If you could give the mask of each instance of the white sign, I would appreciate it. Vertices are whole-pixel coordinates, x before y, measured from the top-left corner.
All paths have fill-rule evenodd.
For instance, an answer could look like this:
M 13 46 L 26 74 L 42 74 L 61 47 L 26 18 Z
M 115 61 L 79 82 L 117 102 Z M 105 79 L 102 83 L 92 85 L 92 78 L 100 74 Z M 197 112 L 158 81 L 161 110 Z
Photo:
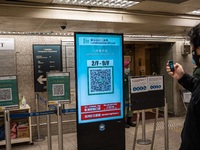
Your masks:
M 113 66 L 113 60 L 87 60 L 87 66 L 90 67 L 104 66 Z
M 12 38 L 0 38 L 0 50 L 14 50 L 14 39 Z
M 148 91 L 147 86 L 148 88 L 148 80 L 147 79 L 149 78 L 144 77 L 146 78 L 131 78 L 131 93 L 135 93 L 146 92 Z
M 159 90 L 163 90 L 163 77 L 161 76 L 151 76 L 153 77 L 148 77 L 148 90 L 151 91 Z
M 151 91 L 159 90 L 163 90 L 163 76 L 151 76 L 147 77 L 143 77 L 139 78 L 140 77 L 136 78 L 131 78 L 131 93 L 137 93 Z

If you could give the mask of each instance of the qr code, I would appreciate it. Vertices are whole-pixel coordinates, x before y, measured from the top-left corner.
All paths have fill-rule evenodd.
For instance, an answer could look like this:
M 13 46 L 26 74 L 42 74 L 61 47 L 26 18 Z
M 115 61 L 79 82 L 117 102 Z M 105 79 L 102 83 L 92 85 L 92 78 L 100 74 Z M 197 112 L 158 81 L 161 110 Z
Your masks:
M 64 96 L 64 84 L 53 84 L 52 86 L 53 96 Z
M 1 89 L 0 90 L 0 101 L 5 101 L 12 100 L 12 89 L 10 88 L 3 88 Z
M 97 94 L 112 93 L 113 91 L 113 76 L 112 67 L 107 67 L 109 68 L 89 68 L 89 94 Z

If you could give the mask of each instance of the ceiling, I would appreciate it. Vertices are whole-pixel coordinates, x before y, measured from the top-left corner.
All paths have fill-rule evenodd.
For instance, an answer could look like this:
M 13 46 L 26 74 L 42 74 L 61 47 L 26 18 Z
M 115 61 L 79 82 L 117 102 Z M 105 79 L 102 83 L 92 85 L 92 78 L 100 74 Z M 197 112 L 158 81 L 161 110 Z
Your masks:
M 70 34 L 74 32 L 106 32 L 123 33 L 127 35 L 156 35 L 179 36 L 185 36 L 185 33 L 193 26 L 200 23 L 200 16 L 188 15 L 186 13 L 200 8 L 200 0 L 136 0 L 141 2 L 127 9 L 115 9 L 75 6 L 53 4 L 51 0 L 26 0 L 22 1 L 18 0 L 0 0 L 0 34 L 17 33 L 21 33 L 23 32 L 31 34 L 37 33 L 50 34 Z M 67 28 L 60 29 L 61 25 L 62 26 Z

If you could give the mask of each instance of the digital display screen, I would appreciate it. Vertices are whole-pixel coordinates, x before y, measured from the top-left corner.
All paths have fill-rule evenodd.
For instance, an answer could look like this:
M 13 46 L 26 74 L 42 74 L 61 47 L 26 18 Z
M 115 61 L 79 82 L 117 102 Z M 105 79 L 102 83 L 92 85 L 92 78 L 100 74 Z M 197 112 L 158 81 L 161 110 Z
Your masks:
M 121 119 L 124 117 L 123 90 L 123 34 L 84 33 L 75 33 L 75 51 L 76 71 L 77 101 L 78 119 L 78 123 L 86 123 L 104 121 L 108 120 Z

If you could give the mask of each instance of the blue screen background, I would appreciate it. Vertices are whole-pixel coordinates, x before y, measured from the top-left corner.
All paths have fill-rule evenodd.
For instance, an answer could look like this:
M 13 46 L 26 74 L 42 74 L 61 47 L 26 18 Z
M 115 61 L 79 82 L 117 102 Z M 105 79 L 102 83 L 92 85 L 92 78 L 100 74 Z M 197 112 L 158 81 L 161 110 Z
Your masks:
M 75 33 L 76 59 L 77 86 L 78 118 L 78 123 L 85 123 L 102 121 L 109 120 L 120 119 L 124 117 L 123 94 L 123 34 L 97 34 L 79 33 Z M 88 94 L 88 70 L 87 61 L 89 60 L 112 60 L 113 64 L 113 93 L 105 94 L 96 94 L 92 95 Z M 99 104 L 110 103 L 114 102 L 121 102 L 121 112 L 120 116 L 117 116 L 104 118 L 85 120 L 81 120 L 81 106 L 86 105 Z

